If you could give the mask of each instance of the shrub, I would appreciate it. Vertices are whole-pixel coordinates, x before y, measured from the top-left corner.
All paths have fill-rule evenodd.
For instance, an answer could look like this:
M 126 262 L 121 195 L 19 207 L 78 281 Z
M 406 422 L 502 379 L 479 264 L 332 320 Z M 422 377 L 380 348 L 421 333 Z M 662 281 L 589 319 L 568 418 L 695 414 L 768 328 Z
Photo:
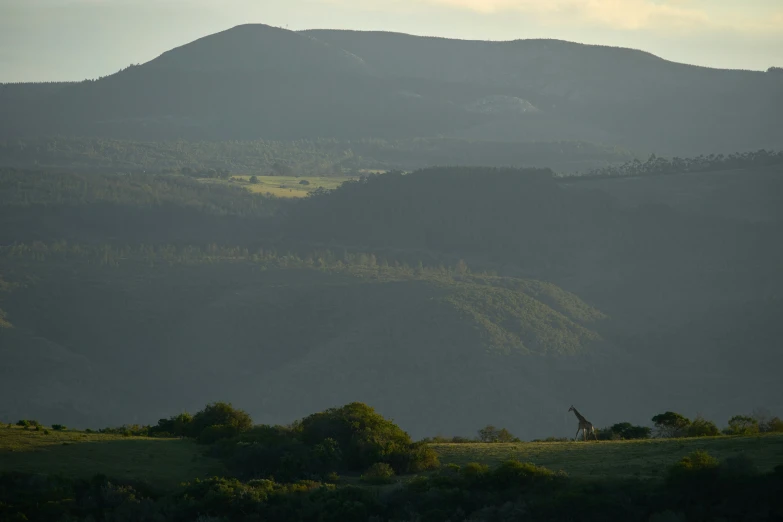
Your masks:
M 65 425 L 57 424 L 52 424 L 52 429 L 56 431 L 63 431 L 67 430 L 67 427 Z
M 149 433 L 149 426 L 145 426 L 136 424 L 131 425 L 124 425 L 117 427 L 108 427 L 97 430 L 99 433 L 120 435 L 128 437 L 133 436 L 147 436 Z
M 757 420 L 749 416 L 737 415 L 729 419 L 727 433 L 734 435 L 750 435 L 759 433 L 759 424 Z
M 491 425 L 488 425 L 478 431 L 478 439 L 480 442 L 491 443 L 499 443 L 517 442 L 521 441 L 505 428 L 498 429 Z
M 199 444 L 212 444 L 218 441 L 231 438 L 235 436 L 239 433 L 236 427 L 228 425 L 212 425 L 214 426 L 209 426 L 201 431 L 196 439 Z
M 767 433 L 783 433 L 783 421 L 778 417 L 773 417 L 762 425 L 760 425 L 760 431 Z
M 716 425 L 712 422 L 707 420 L 698 415 L 691 424 L 687 428 L 686 433 L 688 437 L 694 437 L 715 436 L 720 435 L 720 431 Z
M 45 429 L 43 433 L 45 435 L 49 435 L 50 433 L 48 429 Z
M 652 419 L 656 429 L 656 434 L 660 437 L 664 437 L 668 438 L 673 437 L 680 437 L 686 434 L 687 429 L 690 424 L 690 420 L 678 413 L 668 411 L 664 413 L 656 415 Z
M 718 460 L 713 457 L 703 450 L 697 450 L 684 457 L 670 468 L 669 473 L 669 479 L 675 479 L 695 475 L 702 475 L 711 474 L 718 468 L 719 464 Z
M 484 464 L 476 462 L 472 462 L 467 464 L 460 469 L 460 472 L 468 481 L 473 482 L 479 481 L 486 477 L 489 473 L 489 467 Z
M 157 425 L 150 428 L 149 433 L 152 436 L 164 437 L 168 436 L 173 437 L 184 437 L 188 435 L 190 429 L 190 425 L 193 420 L 193 416 L 186 412 L 166 419 L 160 419 Z
M 371 484 L 388 484 L 392 482 L 395 474 L 394 471 L 390 465 L 382 462 L 376 462 L 369 467 L 365 473 L 361 475 L 361 481 Z
M 16 425 L 18 426 L 27 428 L 28 427 L 35 427 L 40 426 L 39 422 L 35 420 L 30 420 L 25 419 L 17 421 Z
M 311 184 L 310 183 L 308 180 L 302 180 L 298 182 L 300 183 L 298 184 L 306 186 Z
M 490 480 L 498 489 L 516 487 L 514 488 L 523 487 L 539 481 L 548 481 L 554 478 L 555 473 L 547 468 L 539 466 L 529 462 L 525 463 L 515 460 L 510 460 L 503 463 L 491 473 Z
M 252 428 L 252 419 L 245 411 L 235 408 L 229 403 L 221 402 L 217 402 L 208 405 L 202 410 L 196 413 L 190 422 L 187 422 L 187 434 L 191 437 L 198 439 L 203 431 L 214 426 L 224 426 L 231 427 L 223 429 L 223 433 L 228 433 L 232 428 L 235 434 L 247 431 Z M 216 430 L 210 429 L 214 436 Z
M 308 416 L 297 425 L 296 429 L 305 445 L 314 446 L 328 439 L 334 439 L 342 455 L 341 468 L 350 471 L 364 470 L 376 462 L 386 462 L 398 473 L 406 473 L 437 467 L 437 457 L 433 450 L 422 444 L 414 444 L 409 435 L 396 425 L 379 414 L 373 408 L 361 403 L 352 403 L 340 408 L 334 408 Z
M 613 424 L 611 427 L 600 430 L 598 435 L 599 439 L 608 440 L 616 440 L 620 439 L 624 440 L 641 439 L 649 438 L 651 434 L 651 428 L 643 426 L 635 426 L 627 422 Z
M 249 183 L 254 184 L 258 184 L 259 182 L 259 181 L 256 175 L 252 175 L 249 179 Z

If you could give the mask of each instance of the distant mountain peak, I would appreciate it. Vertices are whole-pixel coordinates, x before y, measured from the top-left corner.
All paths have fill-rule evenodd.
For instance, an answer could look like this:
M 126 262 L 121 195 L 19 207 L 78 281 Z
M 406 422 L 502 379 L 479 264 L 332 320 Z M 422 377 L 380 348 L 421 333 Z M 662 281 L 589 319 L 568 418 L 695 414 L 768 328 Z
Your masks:
M 241 24 L 227 30 L 203 37 L 183 46 L 170 50 L 145 65 L 150 67 L 207 72 L 217 72 L 237 70 L 244 71 L 266 71 L 277 70 L 309 72 L 324 70 L 332 70 L 342 72 L 363 72 L 364 65 L 361 59 L 339 48 L 323 42 L 311 36 L 264 24 Z

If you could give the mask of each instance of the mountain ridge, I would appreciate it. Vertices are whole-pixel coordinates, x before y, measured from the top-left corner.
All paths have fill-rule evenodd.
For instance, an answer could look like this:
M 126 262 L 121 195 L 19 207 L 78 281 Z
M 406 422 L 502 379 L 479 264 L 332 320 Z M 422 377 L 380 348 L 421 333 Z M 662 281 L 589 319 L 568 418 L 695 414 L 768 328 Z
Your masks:
M 760 72 L 706 68 L 667 61 L 644 51 L 542 39 L 495 42 L 424 37 L 395 33 L 325 30 L 291 31 L 261 24 L 238 26 L 172 49 L 149 62 L 98 80 L 41 91 L 32 97 L 15 88 L 13 97 L 0 97 L 0 135 L 11 137 L 55 133 L 141 139 L 208 139 L 413 138 L 442 136 L 509 141 L 594 141 L 671 155 L 781 147 L 783 131 L 777 123 L 783 116 L 783 82 L 779 76 Z M 471 112 L 471 104 L 495 97 L 518 100 L 536 108 L 536 112 L 499 110 L 482 113 Z

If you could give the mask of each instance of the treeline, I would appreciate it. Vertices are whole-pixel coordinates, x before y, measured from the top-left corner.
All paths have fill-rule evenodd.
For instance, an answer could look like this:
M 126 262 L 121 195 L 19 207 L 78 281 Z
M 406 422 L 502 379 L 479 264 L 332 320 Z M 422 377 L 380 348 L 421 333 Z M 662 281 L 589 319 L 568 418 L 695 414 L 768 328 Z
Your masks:
M 634 159 L 619 165 L 609 165 L 594 169 L 582 174 L 567 177 L 569 181 L 584 179 L 627 177 L 681 174 L 695 172 L 724 171 L 728 170 L 756 168 L 783 165 L 783 151 L 769 151 L 762 149 L 754 152 L 734 153 L 728 155 L 720 154 L 702 155 L 690 158 L 666 158 L 657 156 L 653 154 L 644 162 Z
M 273 198 L 252 194 L 240 188 L 227 185 L 206 184 L 179 177 L 139 173 L 122 175 L 58 174 L 44 172 L 0 168 L 0 207 L 61 206 L 80 206 L 100 203 L 121 206 L 146 207 L 158 207 L 169 205 L 192 209 L 216 215 L 251 216 L 267 216 L 273 214 L 280 203 Z
M 384 275 L 403 277 L 465 277 L 472 273 L 466 261 L 460 260 L 453 264 L 429 261 L 410 263 L 403 259 L 369 252 L 342 250 L 338 252 L 327 249 L 305 250 L 301 252 L 260 247 L 254 248 L 213 244 L 205 245 L 145 244 L 130 246 L 117 246 L 110 244 L 89 245 L 60 241 L 50 243 L 38 242 L 14 244 L 0 248 L 0 260 L 4 260 L 7 266 L 25 266 L 32 261 L 47 266 L 54 266 L 58 263 L 68 261 L 81 261 L 99 266 L 114 267 L 137 263 L 152 265 L 210 264 L 220 262 L 244 262 L 257 264 L 261 268 L 271 268 L 285 269 L 300 268 L 348 270 L 355 274 L 379 277 Z M 16 285 L 3 281 L 0 273 L 0 294 L 4 291 L 11 291 Z M 479 282 L 486 283 L 483 278 L 492 277 L 492 273 L 481 272 L 474 274 Z
M 0 166 L 13 166 L 21 168 L 52 168 L 73 171 L 182 173 L 192 176 L 226 178 L 231 174 L 323 176 L 357 176 L 366 170 L 412 169 L 442 164 L 466 164 L 494 166 L 550 166 L 568 171 L 627 161 L 634 155 L 620 148 L 581 142 L 542 142 L 518 143 L 427 138 L 399 140 L 366 139 L 354 140 L 329 139 L 284 141 L 255 140 L 251 141 L 168 141 L 146 142 L 67 136 L 0 139 Z
M 713 422 L 698 416 L 692 420 L 678 413 L 669 411 L 656 415 L 652 419 L 654 427 L 634 425 L 628 422 L 620 422 L 604 428 L 597 429 L 595 439 L 600 440 L 634 440 L 654 438 L 683 438 L 728 435 L 755 435 L 761 433 L 783 433 L 783 420 L 764 410 L 758 410 L 749 415 L 735 415 L 728 421 L 728 425 L 722 430 Z M 472 438 L 459 436 L 447 437 L 440 435 L 423 440 L 430 443 L 513 443 L 522 441 L 505 428 L 498 428 L 492 425 L 488 425 L 478 431 L 476 436 Z M 537 439 L 532 442 L 563 442 L 571 439 L 566 438 L 551 437 L 544 439 Z

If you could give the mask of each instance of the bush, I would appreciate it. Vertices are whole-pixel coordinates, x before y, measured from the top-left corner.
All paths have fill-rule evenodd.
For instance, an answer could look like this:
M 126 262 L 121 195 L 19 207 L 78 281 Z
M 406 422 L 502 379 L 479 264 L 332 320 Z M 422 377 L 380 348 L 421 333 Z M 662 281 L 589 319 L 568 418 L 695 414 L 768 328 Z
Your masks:
M 52 424 L 52 429 L 56 431 L 63 431 L 67 430 L 67 427 L 65 425 L 57 424 Z
M 333 439 L 341 451 L 342 457 L 341 467 L 347 471 L 363 471 L 376 462 L 386 462 L 399 474 L 419 471 L 437 466 L 437 457 L 433 450 L 422 444 L 414 444 L 409 435 L 395 424 L 377 413 L 373 408 L 361 403 L 352 403 L 340 408 L 334 408 L 305 417 L 296 429 L 307 446 L 314 446 L 328 439 Z
M 186 426 L 185 432 L 191 437 L 199 439 L 203 431 L 210 428 L 211 437 L 217 434 L 217 430 L 212 427 L 218 426 L 227 426 L 221 433 L 226 434 L 233 430 L 234 435 L 250 430 L 252 427 L 252 419 L 245 411 L 234 408 L 230 403 L 217 402 L 207 405 L 205 408 L 194 415 L 191 421 L 185 423 L 185 418 L 180 419 Z
M 486 443 L 500 443 L 519 442 L 521 441 L 505 428 L 498 429 L 491 425 L 488 425 L 478 431 L 478 441 Z
M 160 419 L 157 425 L 150 428 L 149 433 L 151 436 L 166 437 L 184 437 L 188 435 L 193 416 L 186 412 L 166 419 Z
M 651 428 L 643 426 L 634 426 L 627 422 L 613 424 L 610 428 L 606 428 L 599 431 L 599 439 L 608 440 L 622 440 L 645 439 L 649 438 L 651 434 Z
M 258 184 L 259 182 L 259 181 L 256 175 L 252 175 L 249 179 L 249 183 L 254 184 Z
M 704 451 L 697 450 L 684 457 L 669 469 L 669 479 L 679 479 L 696 475 L 703 476 L 714 474 L 719 465 L 719 461 Z
M 677 437 L 681 437 L 685 435 L 690 424 L 690 420 L 678 413 L 669 411 L 655 416 L 651 419 L 655 425 L 657 436 L 666 438 Z
M 691 424 L 687 428 L 686 433 L 688 437 L 696 437 L 715 436 L 720 435 L 720 431 L 716 425 L 712 422 L 707 420 L 698 415 Z
M 729 420 L 727 433 L 733 435 L 750 435 L 759 433 L 759 424 L 757 420 L 748 416 L 738 415 L 733 417 Z
M 212 425 L 214 426 L 209 426 L 201 431 L 196 439 L 199 444 L 212 444 L 220 440 L 232 438 L 239 434 L 239 433 L 236 427 L 228 425 Z
M 28 427 L 35 427 L 40 426 L 39 422 L 35 420 L 28 420 L 25 419 L 17 421 L 16 425 L 18 426 L 27 428 Z
M 377 462 L 372 464 L 365 473 L 361 475 L 361 480 L 366 483 L 378 485 L 383 484 L 388 484 L 393 482 L 393 478 L 395 474 L 391 466 L 382 462 Z
M 783 433 L 783 421 L 778 417 L 773 417 L 762 425 L 760 425 L 760 431 L 766 433 Z
M 298 184 L 305 186 L 310 185 L 310 182 L 307 180 L 302 180 L 298 182 L 300 183 Z

